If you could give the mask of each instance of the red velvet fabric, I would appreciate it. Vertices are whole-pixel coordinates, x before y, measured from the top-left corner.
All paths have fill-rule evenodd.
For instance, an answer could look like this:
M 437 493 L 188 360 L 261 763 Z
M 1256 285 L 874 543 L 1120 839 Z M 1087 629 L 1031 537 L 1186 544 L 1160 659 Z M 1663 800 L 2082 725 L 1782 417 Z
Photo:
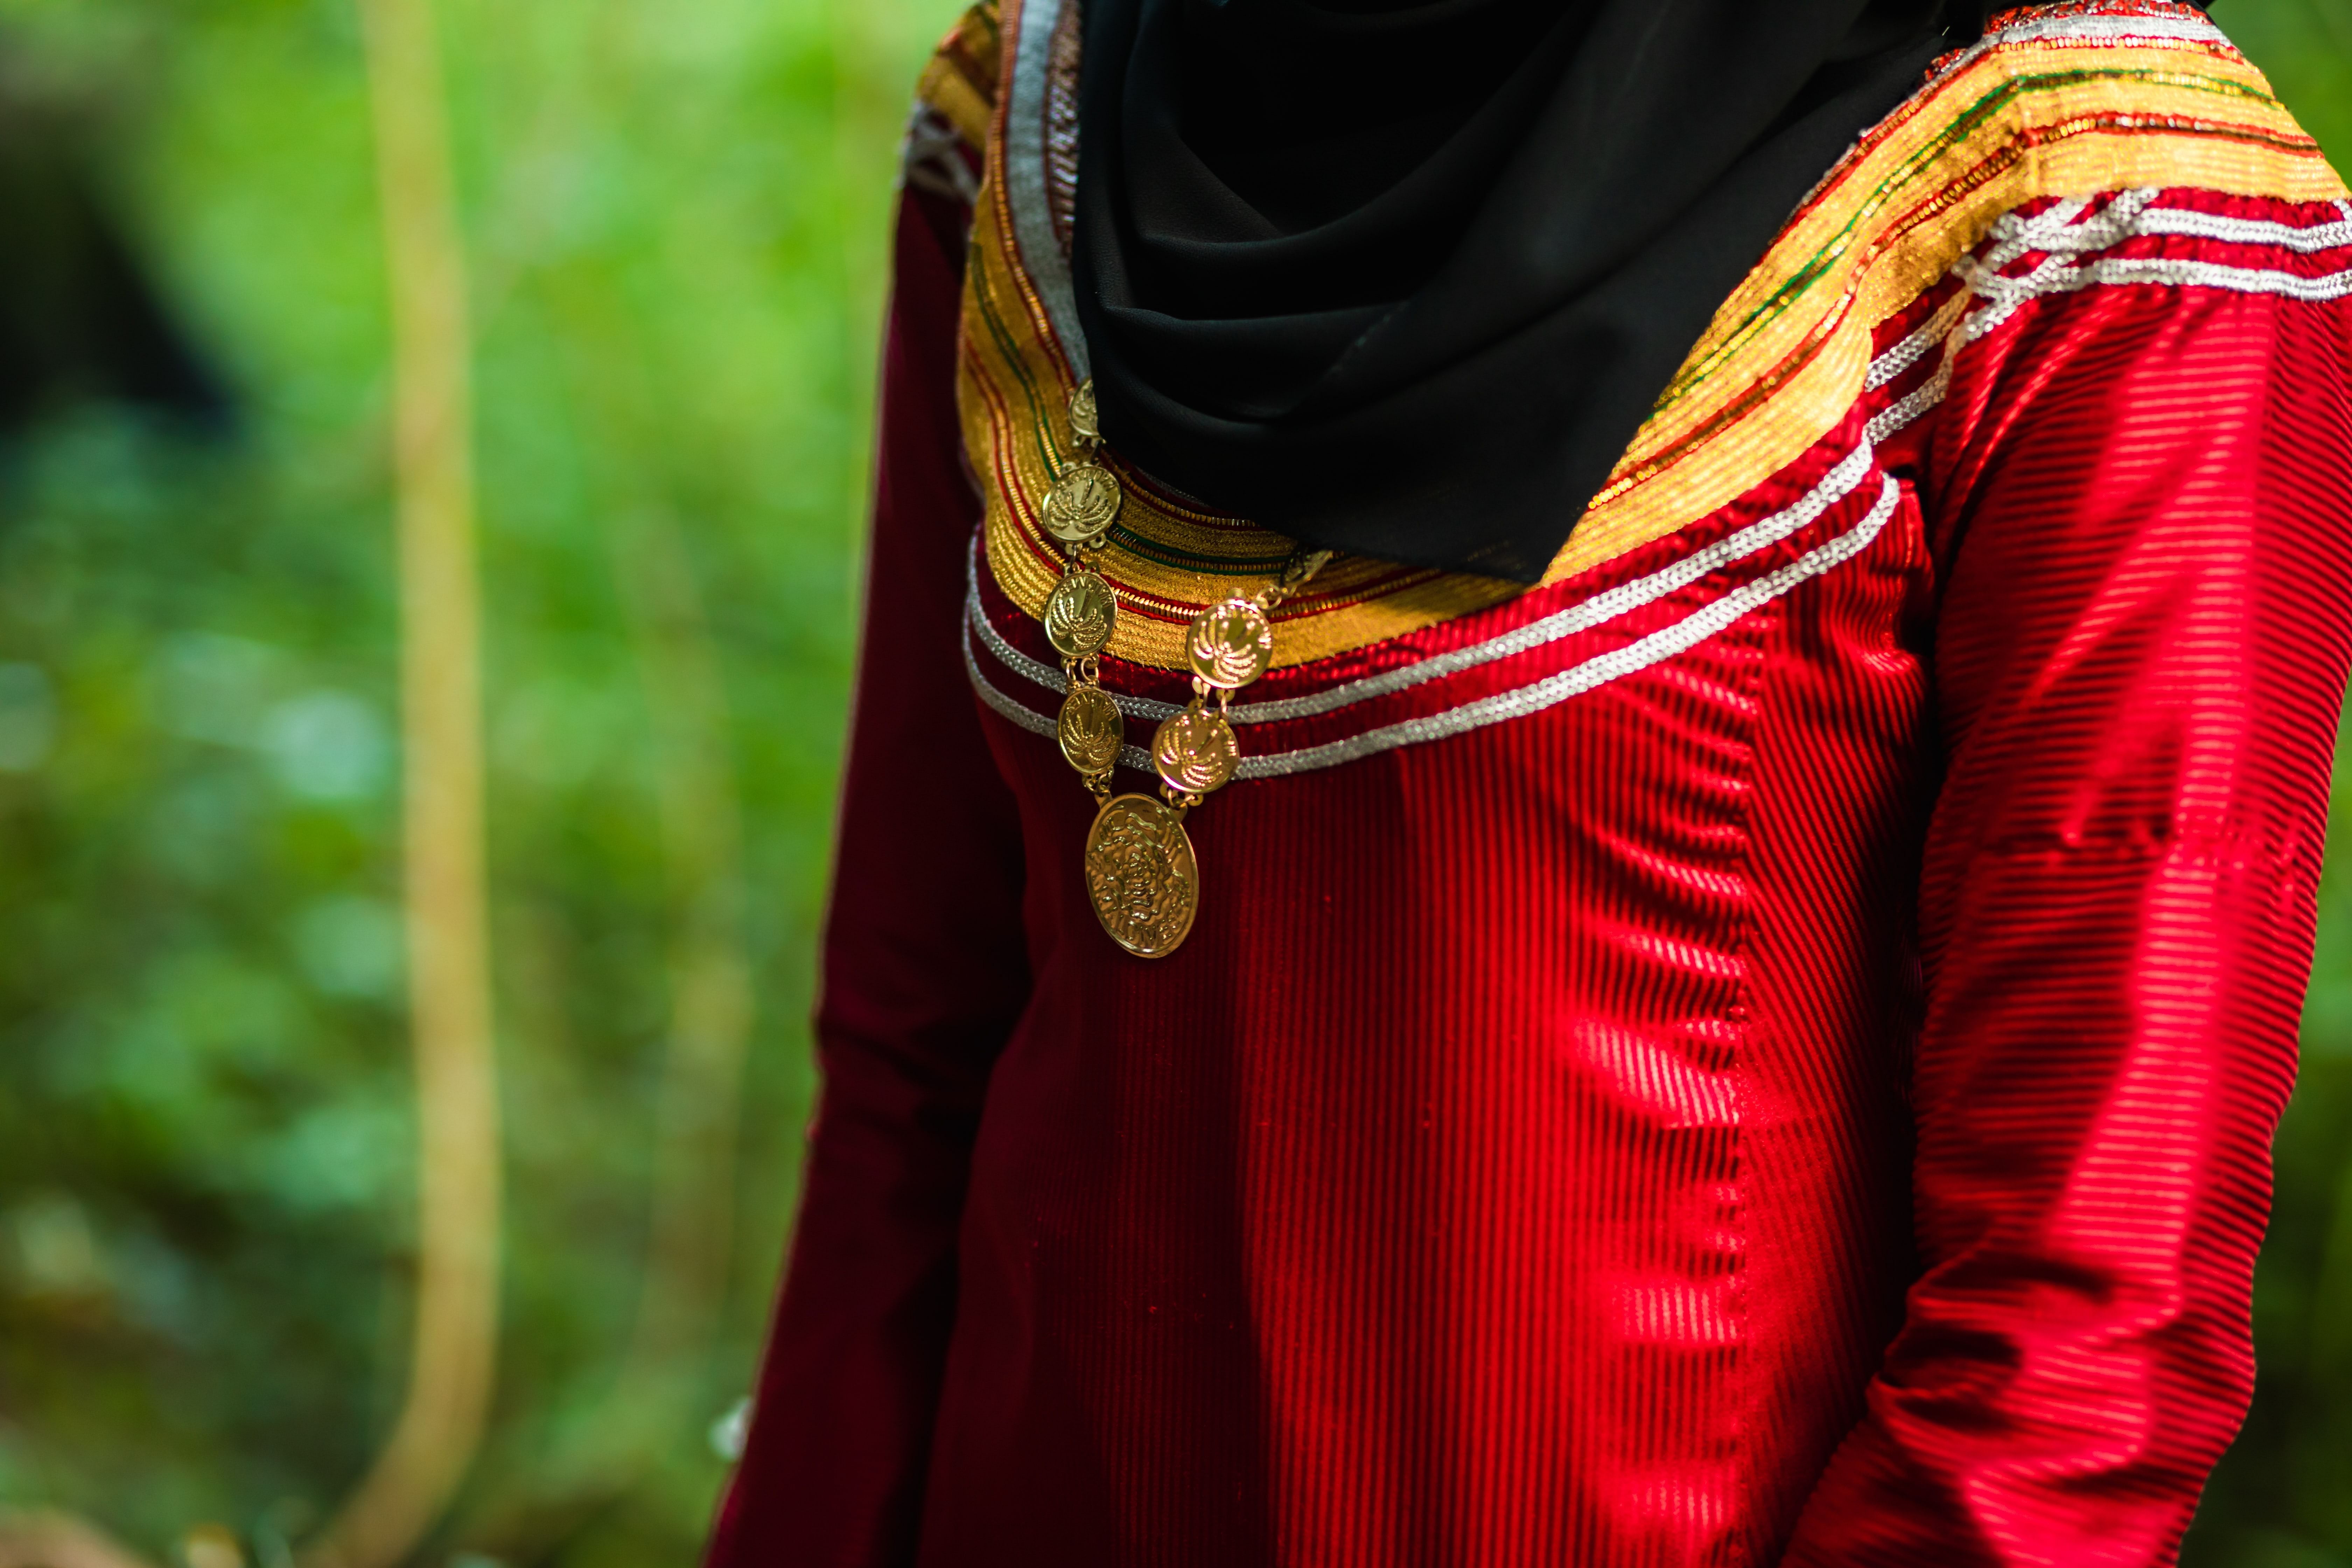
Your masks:
M 1892 482 L 1891 511 L 1865 546 L 1678 652 L 1519 718 L 1221 793 L 1191 818 L 1204 891 L 1192 939 L 1157 963 L 1123 958 L 1095 925 L 1076 865 L 1092 805 L 1049 741 L 975 703 L 958 632 L 975 503 L 953 433 L 954 214 L 913 195 L 901 219 L 868 616 L 818 1027 L 825 1084 L 799 1230 L 749 1441 L 710 1553 L 715 1568 L 1075 1568 L 2145 1564 L 2167 1562 L 2250 1391 L 2249 1279 L 2267 1198 L 2266 1141 L 2290 1085 L 2335 724 L 2352 643 L 2352 421 L 2344 305 L 2238 288 L 2093 286 L 2032 298 L 1957 353 L 1940 406 L 1879 446 L 1872 479 L 1773 560 L 1843 534 Z M 1727 515 L 1561 587 L 1570 600 L 1610 587 L 1797 496 L 1937 365 L 1932 355 Z M 2172 236 L 2142 249 L 2310 277 L 2347 261 Z M 2187 195 L 2176 205 L 2307 226 L 2336 214 Z M 1953 292 L 1948 283 L 1880 335 L 1894 342 Z
M 887 328 L 868 592 L 891 606 L 886 618 L 868 613 L 856 691 L 816 1022 L 824 1091 L 813 1131 L 789 1275 L 800 1283 L 780 1303 L 743 1464 L 725 1501 L 709 1553 L 713 1563 L 878 1564 L 911 1562 L 923 1498 L 923 1469 L 957 1299 L 954 1247 L 991 1063 L 1023 1009 L 1030 984 L 1018 918 L 1024 872 L 1013 800 L 993 764 L 961 663 L 961 552 L 980 508 L 963 463 L 951 386 L 967 211 L 952 200 L 910 188 L 898 214 L 895 291 Z

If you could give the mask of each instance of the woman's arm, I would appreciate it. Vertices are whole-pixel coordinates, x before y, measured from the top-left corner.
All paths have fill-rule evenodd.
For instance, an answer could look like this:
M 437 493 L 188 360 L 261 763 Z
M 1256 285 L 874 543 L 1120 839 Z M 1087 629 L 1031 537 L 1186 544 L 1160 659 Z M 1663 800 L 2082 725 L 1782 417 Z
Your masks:
M 910 179 L 898 213 L 894 296 L 887 324 L 866 614 L 815 1026 L 824 1092 L 811 1138 L 803 1206 L 744 1452 L 708 1555 L 713 1568 L 871 1568 L 911 1562 L 930 1426 L 954 1307 L 956 1244 L 970 1152 L 990 1068 L 1029 989 L 1020 909 L 1021 861 L 1014 806 L 985 745 L 961 652 L 965 561 L 981 505 L 963 466 L 954 404 L 954 353 L 969 199 L 934 167 L 932 179 Z
M 1857 1426 L 1817 1488 L 1785 1561 L 1811 1567 L 2056 1564 L 2137 1568 L 2171 1562 L 2206 1477 L 2241 1422 L 2252 1390 L 2251 1278 L 2269 1203 L 2269 1140 L 2292 1084 L 2334 742 L 2352 630 L 2352 416 L 2347 384 L 2348 249 L 2316 247 L 2328 209 L 2168 194 L 2160 204 L 2219 217 L 2164 223 L 2104 254 L 2062 262 L 1959 358 L 1918 471 L 1943 575 L 1935 667 L 1948 770 L 1926 847 L 1919 916 L 1929 1006 L 1915 1064 L 1916 1221 L 1922 1271 Z M 2305 228 L 2305 244 L 2263 243 L 2270 222 Z M 2049 258 L 2032 254 L 2008 269 L 2024 278 Z

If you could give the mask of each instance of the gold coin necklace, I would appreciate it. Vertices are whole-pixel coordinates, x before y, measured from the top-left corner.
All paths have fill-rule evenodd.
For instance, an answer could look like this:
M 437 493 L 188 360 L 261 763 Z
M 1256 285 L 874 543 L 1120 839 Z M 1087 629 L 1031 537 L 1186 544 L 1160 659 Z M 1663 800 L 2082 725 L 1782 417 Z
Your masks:
M 1068 687 L 1056 726 L 1060 750 L 1099 804 L 1085 848 L 1084 873 L 1089 900 L 1106 932 L 1124 951 L 1145 959 L 1167 956 L 1186 940 L 1199 906 L 1200 876 L 1184 817 L 1234 775 L 1241 752 L 1227 713 L 1232 693 L 1263 676 L 1273 662 L 1273 609 L 1301 588 L 1330 557 L 1330 551 L 1295 551 L 1276 580 L 1250 597 L 1226 597 L 1194 618 L 1185 641 L 1194 695 L 1188 706 L 1159 725 L 1150 751 L 1160 795 L 1112 794 L 1111 782 L 1125 740 L 1121 710 L 1099 685 L 1099 657 L 1118 627 L 1118 598 L 1097 563 L 1124 500 L 1117 476 L 1096 459 L 1101 441 L 1091 380 L 1072 394 L 1067 413 L 1077 460 L 1065 468 L 1044 500 L 1042 521 L 1065 550 L 1064 571 L 1044 606 L 1045 633 L 1062 660 Z

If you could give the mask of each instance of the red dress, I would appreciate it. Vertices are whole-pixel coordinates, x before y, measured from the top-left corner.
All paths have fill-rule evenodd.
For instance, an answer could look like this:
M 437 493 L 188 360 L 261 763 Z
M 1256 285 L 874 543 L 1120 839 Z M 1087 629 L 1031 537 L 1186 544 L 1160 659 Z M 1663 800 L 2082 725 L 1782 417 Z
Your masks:
M 1127 958 L 1098 929 L 1077 865 L 1093 805 L 1049 738 L 1060 672 L 1037 625 L 1036 489 L 1069 449 L 1058 410 L 1081 362 L 1055 301 L 1071 39 L 1055 0 L 1028 0 L 1028 19 L 975 10 L 927 74 L 899 223 L 867 617 L 817 1029 L 825 1081 L 798 1232 L 745 1453 L 710 1552 L 715 1568 L 1375 1568 L 2165 1563 L 2251 1394 L 2250 1281 L 2268 1199 L 2267 1141 L 2291 1086 L 2335 729 L 2352 646 L 2352 206 L 2254 71 L 2188 6 L 2116 0 L 2009 16 L 1854 149 L 1732 300 L 1544 584 L 1527 591 L 1356 563 L 1280 625 L 1297 657 L 1243 695 L 1244 776 L 1192 815 L 1203 893 L 1190 940 L 1164 961 Z M 1110 567 L 1135 626 L 1103 666 L 1137 738 L 1183 693 L 1166 629 L 1282 552 L 1128 474 L 1134 517 Z

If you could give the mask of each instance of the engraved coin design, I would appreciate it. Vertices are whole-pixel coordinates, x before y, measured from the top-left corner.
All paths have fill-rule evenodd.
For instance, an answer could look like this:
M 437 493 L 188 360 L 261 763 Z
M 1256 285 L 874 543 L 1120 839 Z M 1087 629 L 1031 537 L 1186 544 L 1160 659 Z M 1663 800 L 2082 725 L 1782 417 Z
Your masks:
M 1231 598 L 1209 607 L 1192 621 L 1187 642 L 1188 659 L 1194 673 L 1211 687 L 1230 689 L 1246 686 L 1265 674 L 1270 664 L 1274 636 L 1269 619 L 1257 605 L 1242 598 Z
M 1192 706 L 1164 721 L 1155 734 L 1152 750 L 1157 773 L 1169 788 L 1182 795 L 1205 795 L 1223 786 L 1232 778 L 1240 755 L 1234 729 L 1223 715 Z
M 1187 936 L 1199 903 L 1198 865 L 1179 814 L 1153 796 L 1124 794 L 1104 804 L 1089 833 L 1085 853 L 1085 875 L 1091 901 L 1108 935 L 1125 951 L 1139 957 L 1157 958 L 1173 952 Z
M 1066 469 L 1045 497 L 1042 518 L 1047 530 L 1065 543 L 1079 544 L 1091 542 L 1108 529 L 1119 511 L 1122 497 L 1118 481 L 1108 468 L 1091 462 L 1080 462 Z
M 1115 594 L 1103 577 L 1087 569 L 1067 572 L 1057 583 L 1045 605 L 1044 626 L 1051 645 L 1066 658 L 1084 658 L 1099 653 L 1110 640 L 1117 624 L 1118 605 Z
M 1096 395 L 1093 382 L 1089 379 L 1081 384 L 1073 394 L 1069 402 L 1069 420 L 1074 437 L 1082 443 L 1098 443 L 1100 438 Z
M 1108 773 L 1116 763 L 1123 743 L 1123 726 L 1120 712 L 1110 697 L 1095 686 L 1073 685 L 1059 711 L 1056 737 L 1066 758 L 1082 775 L 1092 777 Z

